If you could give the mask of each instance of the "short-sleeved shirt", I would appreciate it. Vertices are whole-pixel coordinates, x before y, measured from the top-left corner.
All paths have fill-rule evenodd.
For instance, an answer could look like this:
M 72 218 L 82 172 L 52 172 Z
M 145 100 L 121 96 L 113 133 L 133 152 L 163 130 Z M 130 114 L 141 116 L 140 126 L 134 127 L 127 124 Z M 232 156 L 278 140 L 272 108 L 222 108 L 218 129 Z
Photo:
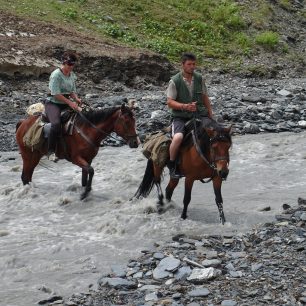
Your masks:
M 167 98 L 172 98 L 170 99 L 176 100 L 177 96 L 177 91 L 176 86 L 173 80 L 171 79 L 169 83 L 168 87 L 166 91 Z M 183 79 L 190 93 L 190 96 L 193 96 L 194 78 L 193 76 L 192 79 L 190 83 L 188 82 L 186 78 L 183 77 Z M 202 93 L 206 95 L 207 95 L 207 88 L 203 77 L 202 80 Z
M 59 104 L 64 104 L 64 103 L 56 99 L 54 96 L 59 94 L 64 95 L 69 95 L 72 93 L 76 93 L 76 87 L 75 83 L 77 78 L 74 72 L 71 72 L 69 76 L 64 75 L 61 70 L 62 69 L 58 68 L 52 72 L 50 76 L 49 84 L 49 88 L 51 93 L 51 97 L 48 98 L 51 102 Z

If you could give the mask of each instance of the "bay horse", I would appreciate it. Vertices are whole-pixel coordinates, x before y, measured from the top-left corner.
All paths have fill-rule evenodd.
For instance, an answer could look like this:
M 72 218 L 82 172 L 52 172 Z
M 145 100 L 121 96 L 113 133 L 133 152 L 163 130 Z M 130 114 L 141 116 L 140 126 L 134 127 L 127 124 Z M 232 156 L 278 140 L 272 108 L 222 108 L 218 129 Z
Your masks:
M 232 144 L 231 135 L 231 127 L 226 128 L 222 127 L 215 129 L 202 126 L 197 129 L 195 124 L 194 127 L 186 136 L 182 146 L 179 152 L 179 170 L 185 177 L 185 186 L 183 203 L 184 207 L 181 216 L 182 220 L 187 218 L 187 209 L 191 199 L 191 193 L 194 181 L 199 180 L 204 183 L 212 181 L 215 195 L 215 201 L 217 205 L 220 219 L 223 225 L 226 222 L 223 210 L 223 201 L 221 191 L 222 182 L 227 178 L 229 171 L 229 150 Z M 158 210 L 162 211 L 163 202 L 164 196 L 160 185 L 163 168 L 157 165 L 149 158 L 143 179 L 135 195 L 136 198 L 148 196 L 155 184 L 158 192 Z M 165 191 L 167 201 L 171 201 L 174 190 L 178 184 L 179 180 L 171 177 Z M 210 180 L 203 181 L 208 178 Z
M 81 196 L 81 200 L 85 199 L 91 190 L 92 181 L 94 174 L 94 170 L 91 164 L 92 161 L 97 154 L 102 140 L 109 136 L 111 138 L 110 133 L 114 132 L 125 140 L 131 148 L 138 148 L 138 138 L 135 127 L 136 123 L 134 115 L 131 108 L 123 104 L 121 107 L 113 107 L 77 113 L 75 122 L 73 126 L 72 135 L 63 133 L 62 140 L 58 142 L 56 149 L 56 156 L 60 159 L 65 159 L 82 168 L 82 185 L 85 189 Z M 38 164 L 43 155 L 47 154 L 47 140 L 40 150 L 33 150 L 25 145 L 23 141 L 24 135 L 36 120 L 39 116 L 33 115 L 18 122 L 16 126 L 16 138 L 23 161 L 23 166 L 21 178 L 24 185 L 32 181 L 32 176 L 35 168 Z

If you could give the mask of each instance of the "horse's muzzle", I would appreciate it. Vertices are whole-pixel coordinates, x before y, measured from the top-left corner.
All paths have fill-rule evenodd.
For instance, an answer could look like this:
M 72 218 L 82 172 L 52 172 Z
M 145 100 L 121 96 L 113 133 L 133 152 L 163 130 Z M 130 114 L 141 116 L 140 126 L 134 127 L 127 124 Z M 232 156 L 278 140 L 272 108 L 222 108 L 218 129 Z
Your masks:
M 137 148 L 138 146 L 138 139 L 136 138 L 134 139 L 130 139 L 128 142 L 129 147 L 132 148 Z
M 218 175 L 223 179 L 221 180 L 226 180 L 229 173 L 229 170 L 227 169 L 220 169 L 222 170 L 218 170 Z

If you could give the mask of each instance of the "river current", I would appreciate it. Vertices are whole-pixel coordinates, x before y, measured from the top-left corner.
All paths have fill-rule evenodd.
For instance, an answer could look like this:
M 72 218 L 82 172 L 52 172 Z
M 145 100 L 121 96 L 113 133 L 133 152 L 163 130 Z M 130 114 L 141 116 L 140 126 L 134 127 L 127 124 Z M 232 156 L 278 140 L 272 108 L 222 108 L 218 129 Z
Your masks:
M 183 221 L 180 216 L 182 210 L 183 180 L 175 191 L 172 202 L 168 204 L 164 213 L 160 215 L 155 211 L 156 189 L 145 199 L 130 201 L 142 178 L 146 165 L 146 161 L 141 152 L 141 148 L 131 149 L 126 146 L 118 148 L 112 147 L 102 147 L 93 164 L 95 171 L 92 193 L 84 202 L 79 200 L 81 192 L 81 172 L 79 168 L 65 161 L 60 161 L 56 164 L 44 159 L 34 172 L 33 183 L 27 186 L 23 186 L 20 179 L 22 164 L 19 152 L 0 152 L 0 306 L 26 306 L 35 305 L 39 300 L 46 299 L 53 293 L 66 297 L 78 292 L 86 292 L 91 283 L 95 288 L 98 277 L 110 271 L 112 265 L 125 265 L 130 258 L 138 257 L 141 250 L 152 247 L 155 242 L 161 243 L 170 240 L 172 236 L 180 233 L 201 235 L 206 234 L 235 234 L 244 232 L 258 224 L 274 220 L 274 216 L 282 211 L 282 204 L 295 205 L 298 196 L 306 198 L 306 132 L 295 134 L 289 133 L 234 136 L 231 152 L 230 174 L 222 189 L 224 208 L 227 223 L 223 226 L 219 223 L 218 212 L 214 200 L 212 184 L 195 183 L 188 211 L 188 219 Z M 168 181 L 168 171 L 165 171 L 163 189 Z M 271 211 L 260 211 L 266 207 L 270 207 Z

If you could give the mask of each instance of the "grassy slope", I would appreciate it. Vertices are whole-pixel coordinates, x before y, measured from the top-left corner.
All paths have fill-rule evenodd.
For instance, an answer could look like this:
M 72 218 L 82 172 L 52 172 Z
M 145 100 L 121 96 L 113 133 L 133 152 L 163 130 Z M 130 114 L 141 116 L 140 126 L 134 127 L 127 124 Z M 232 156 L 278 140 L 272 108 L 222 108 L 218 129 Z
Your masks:
M 208 64 L 210 58 L 223 62 L 234 62 L 238 64 L 245 57 L 250 57 L 263 49 L 269 52 L 287 53 L 290 51 L 286 43 L 280 41 L 280 36 L 276 26 L 271 32 L 269 21 L 272 15 L 272 9 L 269 1 L 261 0 L 252 1 L 212 0 L 115 0 L 111 1 L 99 0 L 69 0 L 63 1 L 53 0 L 49 1 L 43 0 L 16 0 L 12 1 L 0 0 L 0 8 L 15 13 L 65 26 L 69 25 L 79 30 L 92 32 L 104 38 L 136 47 L 146 48 L 167 56 L 170 60 L 177 61 L 181 52 L 191 50 L 199 56 L 200 62 L 204 57 Z M 279 5 L 286 9 L 290 9 L 290 1 L 280 0 Z

